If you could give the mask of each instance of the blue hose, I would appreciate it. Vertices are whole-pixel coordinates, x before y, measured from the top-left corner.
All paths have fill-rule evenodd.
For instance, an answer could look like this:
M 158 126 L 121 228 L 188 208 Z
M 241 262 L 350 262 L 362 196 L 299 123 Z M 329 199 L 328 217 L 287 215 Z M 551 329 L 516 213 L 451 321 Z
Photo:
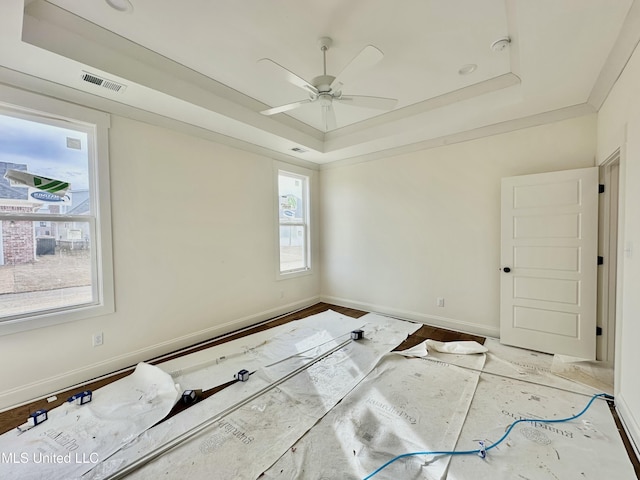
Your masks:
M 600 393 L 592 396 L 590 400 L 581 412 L 573 416 L 567 418 L 550 420 L 542 419 L 519 419 L 512 423 L 501 438 L 496 442 L 485 448 L 483 444 L 481 449 L 458 451 L 422 451 L 402 454 L 395 457 L 385 463 L 370 474 L 366 476 L 363 480 L 368 480 L 385 468 L 394 462 L 402 458 L 418 455 L 480 455 L 484 458 L 486 452 L 496 447 L 506 439 L 512 430 L 518 423 L 525 422 L 554 423 L 566 422 L 576 419 L 585 413 L 590 407 L 597 397 L 604 397 L 609 400 L 613 400 L 612 396 L 604 393 Z

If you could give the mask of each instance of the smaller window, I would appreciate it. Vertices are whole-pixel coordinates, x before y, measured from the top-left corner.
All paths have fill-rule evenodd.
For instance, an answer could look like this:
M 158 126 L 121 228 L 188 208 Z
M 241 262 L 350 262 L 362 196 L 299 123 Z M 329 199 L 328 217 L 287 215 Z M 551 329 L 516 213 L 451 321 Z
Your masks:
M 284 170 L 278 170 L 278 211 L 279 233 L 279 274 L 288 274 L 310 270 L 309 251 L 309 177 Z

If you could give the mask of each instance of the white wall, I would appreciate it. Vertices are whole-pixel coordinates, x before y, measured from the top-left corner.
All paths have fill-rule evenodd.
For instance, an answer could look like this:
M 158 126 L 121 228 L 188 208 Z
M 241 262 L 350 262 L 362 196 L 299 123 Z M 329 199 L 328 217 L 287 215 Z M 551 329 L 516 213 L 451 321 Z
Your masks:
M 277 282 L 276 273 L 277 237 L 273 167 L 271 159 L 172 131 L 113 115 L 110 136 L 110 156 L 116 314 L 0 337 L 0 350 L 4 364 L 0 372 L 0 409 L 4 408 L 208 338 L 316 302 L 319 289 L 319 273 Z M 104 346 L 91 347 L 92 333 L 104 331 Z
M 617 149 L 621 148 L 620 171 L 620 236 L 618 261 L 617 312 L 616 327 L 617 331 L 616 356 L 616 404 L 623 420 L 636 445 L 640 445 L 640 382 L 638 378 L 637 368 L 640 363 L 640 350 L 637 344 L 640 334 L 640 218 L 639 212 L 640 197 L 640 51 L 638 47 L 598 114 L 598 162 L 602 162 Z
M 391 314 L 449 328 L 495 336 L 499 334 L 500 181 L 502 177 L 595 166 L 596 115 L 582 117 L 481 139 L 355 165 L 333 168 L 321 171 L 321 198 L 322 296 L 327 301 Z M 445 297 L 445 308 L 436 307 L 436 297 Z

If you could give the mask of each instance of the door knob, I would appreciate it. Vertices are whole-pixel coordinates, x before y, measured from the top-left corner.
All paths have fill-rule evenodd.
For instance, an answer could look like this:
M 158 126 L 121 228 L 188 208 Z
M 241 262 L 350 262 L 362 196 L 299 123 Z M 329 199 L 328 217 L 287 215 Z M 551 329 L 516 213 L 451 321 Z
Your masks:
M 503 270 L 505 273 L 509 273 L 511 271 L 510 267 L 504 267 Z

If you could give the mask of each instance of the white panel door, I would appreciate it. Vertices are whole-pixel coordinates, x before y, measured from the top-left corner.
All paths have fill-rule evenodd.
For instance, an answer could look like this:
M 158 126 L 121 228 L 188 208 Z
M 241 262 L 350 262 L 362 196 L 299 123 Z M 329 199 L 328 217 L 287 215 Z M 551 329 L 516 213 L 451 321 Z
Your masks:
M 554 354 L 562 354 L 595 360 L 596 349 L 597 247 L 598 192 L 598 168 L 589 168 L 506 178 L 502 178 L 501 259 L 501 314 L 500 323 L 501 343 Z

